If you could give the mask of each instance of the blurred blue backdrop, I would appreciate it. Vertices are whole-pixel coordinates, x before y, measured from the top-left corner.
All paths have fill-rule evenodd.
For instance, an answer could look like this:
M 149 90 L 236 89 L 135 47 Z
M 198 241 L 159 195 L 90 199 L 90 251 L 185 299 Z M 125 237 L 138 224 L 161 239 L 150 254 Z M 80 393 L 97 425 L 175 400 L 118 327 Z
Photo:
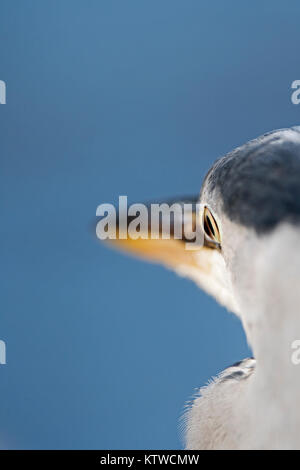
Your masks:
M 0 79 L 7 83 L 7 105 L 0 105 L 1 167 L 0 175 L 1 237 L 1 270 L 0 337 L 7 343 L 7 365 L 1 367 L 0 448 L 122 448 L 178 448 L 182 446 L 177 424 L 186 400 L 213 375 L 232 363 L 250 354 L 239 322 L 191 283 L 158 266 L 147 264 L 108 249 L 100 244 L 90 231 L 90 223 L 100 202 L 117 202 L 119 194 L 127 194 L 131 203 L 198 192 L 205 172 L 216 158 L 249 139 L 272 129 L 299 124 L 300 107 L 291 104 L 291 82 L 300 78 L 299 52 L 299 1 L 243 1 L 123 0 L 2 0 L 0 23 Z

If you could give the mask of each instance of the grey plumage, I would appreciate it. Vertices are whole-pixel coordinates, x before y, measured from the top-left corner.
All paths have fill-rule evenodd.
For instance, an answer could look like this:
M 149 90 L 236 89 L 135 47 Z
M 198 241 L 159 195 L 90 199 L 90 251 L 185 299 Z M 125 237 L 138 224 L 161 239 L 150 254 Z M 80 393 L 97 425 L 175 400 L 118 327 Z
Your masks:
M 300 146 L 297 138 L 300 134 L 300 126 L 289 129 L 276 130 L 251 141 L 229 153 L 215 163 L 205 179 L 204 184 L 211 191 L 218 190 L 223 202 L 223 210 L 230 219 L 248 227 L 252 227 L 259 233 L 266 232 L 272 229 L 281 222 L 285 221 L 300 224 Z M 286 132 L 291 133 L 291 139 L 286 139 Z

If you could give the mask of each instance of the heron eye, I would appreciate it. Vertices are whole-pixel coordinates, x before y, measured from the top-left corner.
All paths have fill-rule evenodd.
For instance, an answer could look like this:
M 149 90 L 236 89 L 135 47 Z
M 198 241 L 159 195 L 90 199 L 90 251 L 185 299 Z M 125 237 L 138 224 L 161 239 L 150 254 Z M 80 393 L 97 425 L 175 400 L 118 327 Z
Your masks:
M 221 239 L 219 229 L 214 217 L 213 216 L 210 210 L 206 207 L 204 208 L 203 223 L 204 231 L 209 240 L 207 241 L 210 241 L 219 246 L 221 245 Z

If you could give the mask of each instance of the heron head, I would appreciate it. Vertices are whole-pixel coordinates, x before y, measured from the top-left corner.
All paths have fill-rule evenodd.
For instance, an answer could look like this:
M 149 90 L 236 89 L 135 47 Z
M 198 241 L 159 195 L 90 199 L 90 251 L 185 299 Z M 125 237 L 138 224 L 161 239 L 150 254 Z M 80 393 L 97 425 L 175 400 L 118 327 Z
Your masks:
M 284 234 L 288 232 L 286 228 L 300 225 L 300 126 L 268 133 L 237 148 L 217 161 L 205 177 L 199 196 L 193 199 L 194 216 L 200 223 L 204 242 L 194 250 L 186 249 L 186 241 L 184 237 L 180 240 L 171 236 L 169 240 L 158 238 L 132 240 L 128 238 L 116 241 L 120 247 L 155 262 L 159 262 L 171 268 L 181 275 L 191 278 L 202 288 L 228 309 L 241 317 L 245 302 L 250 304 L 257 290 L 257 284 L 261 267 L 261 260 L 265 258 L 265 254 L 271 252 L 270 256 L 280 258 L 275 252 L 282 245 L 290 244 Z

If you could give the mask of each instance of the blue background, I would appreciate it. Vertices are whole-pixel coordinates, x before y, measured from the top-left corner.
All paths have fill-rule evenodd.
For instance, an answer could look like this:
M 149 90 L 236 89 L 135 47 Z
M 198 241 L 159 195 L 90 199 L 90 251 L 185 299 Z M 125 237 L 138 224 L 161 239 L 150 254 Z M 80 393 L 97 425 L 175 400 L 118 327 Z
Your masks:
M 7 365 L 0 366 L 1 395 L 0 406 L 0 448 L 177 448 L 183 446 L 177 424 L 187 399 L 213 375 L 250 353 L 239 321 L 189 282 L 158 266 L 145 263 L 110 250 L 100 244 L 89 228 L 97 207 L 102 202 L 116 203 L 119 195 L 127 194 L 131 203 L 199 192 L 204 174 L 216 158 L 251 138 L 273 129 L 299 124 L 300 108 L 291 103 L 291 82 L 299 77 L 299 1 L 268 1 L 128 0 L 47 0 L 1 0 L 0 33 L 0 78 L 7 83 L 7 105 L 0 105 L 0 238 L 1 256 L 0 337 L 7 343 Z

